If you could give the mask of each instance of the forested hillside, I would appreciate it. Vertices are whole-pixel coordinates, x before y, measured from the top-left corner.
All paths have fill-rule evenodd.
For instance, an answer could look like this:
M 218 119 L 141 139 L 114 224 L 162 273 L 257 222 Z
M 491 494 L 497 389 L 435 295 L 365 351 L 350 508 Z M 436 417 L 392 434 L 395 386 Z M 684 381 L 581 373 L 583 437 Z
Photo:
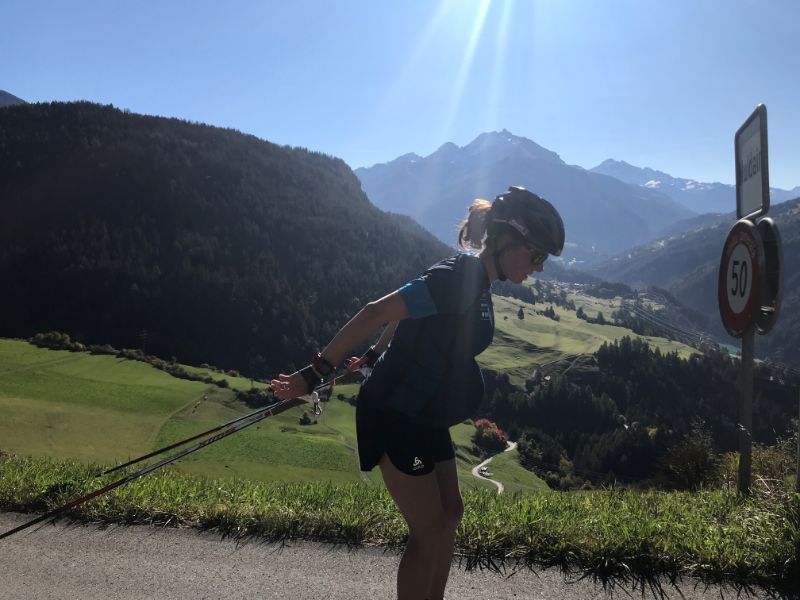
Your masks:
M 483 412 L 520 440 L 519 449 L 522 463 L 546 478 L 551 486 L 576 487 L 587 481 L 594 483 L 616 480 L 628 482 L 659 479 L 669 484 L 670 469 L 676 450 L 698 433 L 707 436 L 707 456 L 714 452 L 732 451 L 738 448 L 738 362 L 724 352 L 712 351 L 685 359 L 674 353 L 663 353 L 639 339 L 624 338 L 604 345 L 595 353 L 561 361 L 535 373 L 521 390 L 510 386 L 506 376 L 491 378 Z M 758 363 L 754 378 L 753 437 L 756 443 L 775 444 L 778 438 L 791 436 L 797 414 L 798 375 Z
M 370 203 L 349 167 L 339 159 L 297 148 L 282 147 L 235 131 L 171 119 L 142 116 L 85 102 L 10 106 L 0 112 L 0 279 L 5 283 L 0 298 L 0 337 L 19 337 L 50 330 L 64 331 L 79 341 L 145 348 L 147 352 L 192 363 L 207 362 L 265 375 L 297 365 L 322 344 L 365 302 L 387 292 L 452 251 L 406 217 L 381 212 Z
M 656 286 L 667 289 L 683 303 L 707 317 L 697 325 L 712 332 L 721 340 L 737 343 L 725 333 L 719 315 L 717 293 L 719 263 L 725 239 L 735 220 L 735 215 L 731 213 L 726 220 L 654 242 L 631 250 L 608 261 L 591 273 L 606 281 L 619 281 L 636 286 Z M 757 356 L 800 366 L 800 275 L 796 267 L 800 262 L 800 197 L 772 207 L 768 214 L 776 223 L 781 237 L 784 262 L 784 282 L 783 307 L 775 328 L 766 336 L 757 336 L 756 345 Z

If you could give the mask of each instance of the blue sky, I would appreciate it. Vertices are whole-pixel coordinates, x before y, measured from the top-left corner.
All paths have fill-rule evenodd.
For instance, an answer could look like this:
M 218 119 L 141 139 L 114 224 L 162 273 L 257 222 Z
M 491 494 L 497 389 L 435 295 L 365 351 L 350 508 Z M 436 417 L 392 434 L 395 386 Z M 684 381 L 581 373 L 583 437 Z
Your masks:
M 426 155 L 448 140 L 463 146 L 483 131 L 507 129 L 555 151 L 568 163 L 590 168 L 609 157 L 703 181 L 734 182 L 734 132 L 760 101 L 768 106 L 771 185 L 788 189 L 800 184 L 800 3 L 792 0 L 629 0 L 483 0 L 243 1 L 70 1 L 4 0 L 0 6 L 0 88 L 31 102 L 85 99 L 149 114 L 165 115 L 234 128 L 277 143 L 302 146 L 341 157 L 354 168 L 384 162 L 410 151 Z

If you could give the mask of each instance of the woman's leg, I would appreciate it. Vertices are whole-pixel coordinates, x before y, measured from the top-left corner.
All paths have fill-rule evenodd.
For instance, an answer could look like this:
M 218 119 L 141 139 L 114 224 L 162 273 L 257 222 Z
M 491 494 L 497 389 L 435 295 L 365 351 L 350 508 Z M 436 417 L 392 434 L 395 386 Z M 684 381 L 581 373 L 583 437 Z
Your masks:
M 399 566 L 397 582 L 398 600 L 423 600 L 427 598 L 433 579 L 434 569 L 446 537 L 446 528 L 438 477 L 435 471 L 425 475 L 415 476 L 405 474 L 394 466 L 388 456 L 384 455 L 379 464 L 385 484 L 389 492 L 409 527 L 409 536 L 407 545 Z
M 428 596 L 429 600 L 442 600 L 451 568 L 454 547 L 455 535 L 464 511 L 463 503 L 459 488 L 455 458 L 442 462 L 436 463 L 434 473 L 438 481 L 445 531 L 436 556 L 430 590 Z

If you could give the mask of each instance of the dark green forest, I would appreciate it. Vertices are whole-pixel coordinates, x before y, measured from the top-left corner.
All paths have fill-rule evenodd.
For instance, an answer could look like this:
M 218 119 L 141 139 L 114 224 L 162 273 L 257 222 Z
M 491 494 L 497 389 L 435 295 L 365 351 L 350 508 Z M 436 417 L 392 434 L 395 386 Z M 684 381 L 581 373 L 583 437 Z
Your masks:
M 654 480 L 661 476 L 670 452 L 700 428 L 709 436 L 709 449 L 719 453 L 738 449 L 738 361 L 726 353 L 712 349 L 687 359 L 649 347 L 644 341 L 627 337 L 612 344 L 606 343 L 593 355 L 563 361 L 545 373 L 537 372 L 526 382 L 525 391 L 512 387 L 506 375 L 489 374 L 482 414 L 508 431 L 512 439 L 518 439 L 522 463 L 547 478 L 552 486 L 569 479 L 569 486 L 586 480 L 594 484 L 612 481 L 628 482 Z M 764 363 L 757 363 L 754 371 L 753 438 L 756 443 L 773 445 L 780 438 L 792 435 L 797 412 L 799 379 L 793 372 L 782 371 Z
M 737 219 L 731 213 L 724 221 L 632 249 L 595 269 L 594 274 L 607 281 L 619 281 L 640 287 L 656 286 L 669 293 L 694 312 L 685 314 L 696 326 L 720 339 L 727 339 L 719 313 L 717 297 L 719 262 L 726 236 Z M 756 357 L 800 367 L 800 271 L 797 267 L 800 263 L 800 197 L 771 206 L 768 216 L 775 221 L 782 241 L 783 263 L 783 300 L 781 312 L 774 328 L 769 334 L 756 338 Z
M 0 310 L 0 337 L 25 337 L 51 330 L 67 332 L 76 342 L 145 349 L 147 353 L 197 364 L 203 361 L 267 377 L 301 364 L 366 302 L 387 293 L 452 251 L 408 218 L 381 212 L 369 202 L 352 171 L 342 160 L 304 149 L 279 146 L 236 131 L 178 120 L 132 114 L 110 107 L 82 102 L 12 106 L 0 110 Z

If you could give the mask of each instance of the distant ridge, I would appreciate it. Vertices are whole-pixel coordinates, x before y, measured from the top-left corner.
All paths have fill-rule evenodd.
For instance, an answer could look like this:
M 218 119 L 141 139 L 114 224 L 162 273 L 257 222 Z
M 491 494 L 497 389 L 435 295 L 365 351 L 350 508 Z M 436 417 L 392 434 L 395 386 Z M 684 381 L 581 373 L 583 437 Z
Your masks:
M 27 103 L 25 101 L 5 91 L 0 90 L 0 108 L 8 106 L 18 105 Z
M 641 168 L 620 160 L 608 159 L 590 171 L 614 177 L 624 182 L 649 189 L 660 191 L 687 208 L 698 213 L 727 212 L 735 209 L 735 186 L 718 182 L 707 183 L 685 178 L 675 177 L 661 171 L 647 167 Z M 771 203 L 777 204 L 800 196 L 800 185 L 790 190 L 771 187 Z
M 605 281 L 622 282 L 634 287 L 654 286 L 666 289 L 686 305 L 708 317 L 707 327 L 721 339 L 729 339 L 723 328 L 719 315 L 717 295 L 718 276 L 720 257 L 726 236 L 736 219 L 734 211 L 718 215 L 704 215 L 684 224 L 681 232 L 627 251 L 597 266 L 589 273 Z M 768 213 L 777 225 L 782 241 L 784 272 L 783 306 L 775 329 L 767 336 L 758 336 L 757 351 L 762 356 L 800 366 L 800 272 L 795 268 L 800 262 L 800 197 L 773 206 Z
M 474 140 L 462 147 L 448 141 L 426 157 L 412 153 L 405 154 L 389 162 L 355 170 L 364 190 L 373 202 L 382 209 L 409 215 L 443 241 L 451 244 L 468 205 L 475 198 L 492 198 L 512 185 L 523 186 L 553 202 L 564 217 L 567 233 L 567 246 L 563 255 L 566 261 L 590 263 L 654 238 L 666 227 L 695 214 L 661 192 L 626 183 L 615 178 L 566 164 L 558 154 L 526 138 L 504 130 L 479 134 Z

